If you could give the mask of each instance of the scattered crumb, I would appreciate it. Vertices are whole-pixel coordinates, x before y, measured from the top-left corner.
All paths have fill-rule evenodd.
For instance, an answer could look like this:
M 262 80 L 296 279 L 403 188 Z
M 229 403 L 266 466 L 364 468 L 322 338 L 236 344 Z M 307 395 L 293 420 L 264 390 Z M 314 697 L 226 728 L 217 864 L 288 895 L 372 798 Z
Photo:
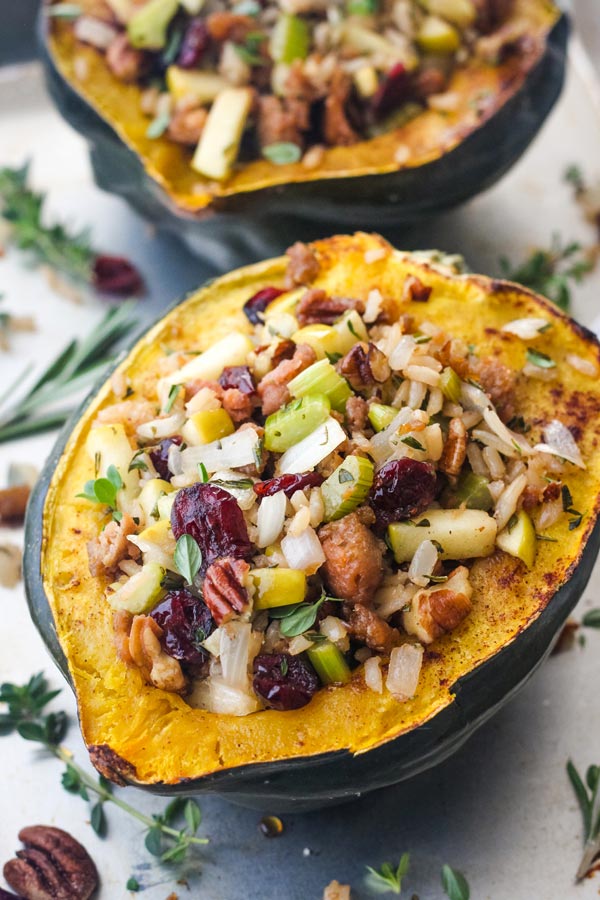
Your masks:
M 13 588 L 18 584 L 22 576 L 22 551 L 20 547 L 11 543 L 0 544 L 0 585 L 7 588 Z
M 333 880 L 329 885 L 325 887 L 323 894 L 323 900 L 350 900 L 350 886 L 340 884 L 337 880 Z

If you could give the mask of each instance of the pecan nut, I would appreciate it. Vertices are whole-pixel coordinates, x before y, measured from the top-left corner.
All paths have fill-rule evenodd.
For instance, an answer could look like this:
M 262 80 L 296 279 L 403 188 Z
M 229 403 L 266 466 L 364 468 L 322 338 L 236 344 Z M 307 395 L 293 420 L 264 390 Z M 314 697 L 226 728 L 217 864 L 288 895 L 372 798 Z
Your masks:
M 87 900 L 98 886 L 98 875 L 95 864 L 83 846 L 65 831 L 54 827 L 38 825 L 24 828 L 19 832 L 19 839 L 24 843 L 24 849 L 17 851 L 16 857 L 5 864 L 3 872 L 7 883 L 26 900 Z
M 403 289 L 402 299 L 417 302 L 426 302 L 429 298 L 432 292 L 432 287 L 425 285 L 417 276 L 411 275 L 406 278 Z
M 340 370 L 355 391 L 363 391 L 376 383 L 383 383 L 390 375 L 391 371 L 385 354 L 372 343 L 358 342 L 339 363 Z
M 458 418 L 452 418 L 449 423 L 448 434 L 439 463 L 439 468 L 448 475 L 453 476 L 458 475 L 465 461 L 468 436 L 466 428 L 462 420 Z
M 30 486 L 22 484 L 0 490 L 0 523 L 10 522 L 12 524 L 21 524 L 24 520 L 26 508 L 30 493 Z
M 216 623 L 220 625 L 232 618 L 233 614 L 242 612 L 248 607 L 248 592 L 244 585 L 244 579 L 250 567 L 247 562 L 229 557 L 225 557 L 214 562 L 208 568 L 203 585 L 203 597 Z
M 146 680 L 161 690 L 176 693 L 182 692 L 186 687 L 186 681 L 180 663 L 164 651 L 160 641 L 163 631 L 159 624 L 149 616 L 139 615 L 134 617 L 132 621 L 128 647 L 129 653 L 134 663 L 142 672 Z
M 322 289 L 313 288 L 309 290 L 302 296 L 296 308 L 296 316 L 301 326 L 317 323 L 331 325 L 348 310 L 357 310 L 360 314 L 364 313 L 365 306 L 363 301 L 355 298 L 337 297 L 331 297 Z

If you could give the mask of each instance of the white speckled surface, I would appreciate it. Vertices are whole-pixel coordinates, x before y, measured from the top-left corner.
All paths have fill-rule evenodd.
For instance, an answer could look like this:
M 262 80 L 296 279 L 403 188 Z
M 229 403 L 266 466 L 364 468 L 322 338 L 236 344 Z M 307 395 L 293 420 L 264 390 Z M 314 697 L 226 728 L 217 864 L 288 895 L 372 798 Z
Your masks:
M 163 900 L 173 889 L 183 897 L 211 900 L 317 900 L 330 879 L 351 882 L 356 900 L 366 900 L 363 865 L 397 859 L 405 849 L 413 856 L 404 891 L 426 900 L 442 898 L 438 869 L 446 861 L 466 872 L 476 900 L 592 900 L 600 892 L 600 876 L 575 889 L 572 881 L 581 851 L 581 822 L 563 767 L 571 755 L 581 768 L 600 760 L 600 710 L 597 697 L 600 678 L 600 633 L 588 632 L 585 646 L 549 660 L 524 691 L 451 760 L 408 783 L 337 809 L 285 819 L 284 836 L 269 842 L 257 832 L 259 814 L 233 807 L 217 798 L 203 798 L 204 830 L 211 838 L 210 848 L 193 861 L 189 889 L 175 885 L 170 871 L 142 867 L 148 863 L 138 827 L 116 810 L 109 810 L 110 836 L 103 843 L 90 831 L 86 804 L 59 788 L 60 766 L 17 738 L 0 738 L 0 861 L 6 860 L 17 846 L 16 832 L 24 825 L 42 822 L 65 827 L 84 842 L 98 863 L 102 878 L 101 900 L 126 897 L 125 882 L 132 873 L 147 887 L 142 896 L 148 900 Z M 564 98 L 527 156 L 500 185 L 462 209 L 414 232 L 410 244 L 463 251 L 474 269 L 496 273 L 499 254 L 521 258 L 531 246 L 548 243 L 553 231 L 589 242 L 594 236 L 581 220 L 560 177 L 567 163 L 579 162 L 590 180 L 600 179 L 600 121 L 578 75 L 572 69 Z M 92 187 L 83 143 L 60 121 L 43 94 L 35 66 L 12 75 L 0 69 L 0 165 L 33 157 L 35 182 L 50 189 L 50 207 L 77 224 L 92 224 L 95 243 L 108 251 L 123 252 L 139 263 L 153 289 L 143 308 L 148 317 L 206 276 L 201 265 L 170 241 L 155 237 L 118 201 Z M 101 314 L 96 304 L 76 306 L 52 294 L 39 274 L 24 270 L 12 252 L 0 261 L 0 288 L 7 309 L 35 315 L 39 329 L 35 336 L 15 339 L 11 354 L 0 354 L 0 387 L 15 375 L 26 359 L 47 360 L 72 335 L 85 333 Z M 61 683 L 28 617 L 22 589 L 0 591 L 0 680 L 20 681 L 42 667 L 57 686 Z M 10 460 L 25 460 L 41 465 L 53 438 L 43 437 L 0 447 L 0 484 Z M 595 274 L 577 291 L 574 313 L 587 325 L 600 315 L 600 273 Z M 597 566 L 581 608 L 599 605 L 600 570 Z M 130 800 L 149 812 L 159 810 L 164 802 L 130 790 Z M 83 762 L 85 754 L 74 724 L 66 742 Z M 60 705 L 75 713 L 66 687 Z

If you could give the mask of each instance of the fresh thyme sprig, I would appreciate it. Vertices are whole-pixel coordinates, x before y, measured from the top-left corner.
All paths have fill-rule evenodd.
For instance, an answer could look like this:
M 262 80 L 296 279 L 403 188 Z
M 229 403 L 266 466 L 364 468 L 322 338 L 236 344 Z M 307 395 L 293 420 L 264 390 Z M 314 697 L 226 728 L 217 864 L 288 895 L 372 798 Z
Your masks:
M 73 340 L 51 363 L 20 399 L 15 402 L 9 402 L 31 372 L 32 366 L 26 366 L 0 396 L 0 443 L 53 429 L 63 424 L 71 413 L 71 407 L 55 409 L 63 400 L 72 396 L 91 383 L 110 363 L 115 346 L 133 327 L 135 322 L 131 314 L 134 303 L 126 302 L 120 306 L 111 308 L 89 336 L 81 340 Z
M 536 249 L 521 265 L 513 266 L 507 258 L 503 257 L 499 260 L 500 270 L 503 277 L 528 287 L 532 290 L 545 296 L 566 312 L 570 308 L 571 298 L 571 283 L 578 284 L 593 267 L 591 262 L 586 256 L 581 244 L 574 242 L 563 244 L 559 235 L 554 234 L 550 249 Z
M 409 868 L 410 862 L 410 857 L 409 853 L 404 853 L 396 867 L 389 863 L 383 863 L 378 870 L 370 866 L 366 866 L 367 871 L 366 882 L 368 887 L 375 893 L 393 893 L 399 895 L 402 889 L 402 881 Z
M 196 836 L 201 820 L 201 812 L 195 800 L 179 798 L 168 804 L 163 813 L 149 816 L 134 808 L 113 791 L 113 787 L 102 775 L 96 779 L 77 764 L 71 751 L 61 745 L 68 727 L 68 719 L 64 712 L 46 712 L 46 707 L 61 691 L 49 689 L 44 673 L 37 673 L 24 685 L 5 683 L 0 686 L 0 703 L 6 704 L 7 711 L 0 714 L 0 735 L 17 733 L 26 740 L 40 744 L 46 751 L 64 763 L 66 767 L 61 780 L 64 788 L 92 803 L 90 814 L 91 825 L 99 836 L 104 837 L 107 831 L 107 822 L 103 805 L 111 803 L 145 826 L 145 848 L 164 863 L 177 863 L 182 861 L 192 846 L 208 844 L 208 839 Z M 182 818 L 186 827 L 174 827 Z
M 580 881 L 587 876 L 597 862 L 600 856 L 600 766 L 592 765 L 588 767 L 585 777 L 585 784 L 571 759 L 567 764 L 567 773 L 579 804 L 583 819 L 585 848 L 583 856 L 576 874 L 576 880 Z
M 138 272 L 130 262 L 120 257 L 110 257 L 100 254 L 93 248 L 88 230 L 70 231 L 61 223 L 46 225 L 43 220 L 44 193 L 33 191 L 29 185 L 29 162 L 18 168 L 5 167 L 0 169 L 0 215 L 9 225 L 9 240 L 17 247 L 28 254 L 34 264 L 45 265 L 77 282 L 92 285 L 102 292 L 122 294 L 136 294 L 142 286 L 142 280 Z

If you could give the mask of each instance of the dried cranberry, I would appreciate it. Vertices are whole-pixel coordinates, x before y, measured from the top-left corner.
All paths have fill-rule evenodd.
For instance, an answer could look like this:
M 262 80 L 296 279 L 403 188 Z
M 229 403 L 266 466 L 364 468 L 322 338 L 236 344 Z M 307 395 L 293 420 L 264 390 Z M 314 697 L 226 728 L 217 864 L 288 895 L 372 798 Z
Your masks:
M 200 63 L 204 54 L 208 48 L 210 41 L 210 37 L 209 32 L 204 20 L 199 17 L 191 19 L 184 33 L 178 55 L 177 63 L 180 67 L 185 69 L 197 67 Z
M 161 643 L 166 653 L 172 657 L 190 664 L 200 664 L 209 656 L 200 644 L 212 633 L 216 626 L 209 609 L 203 601 L 193 596 L 189 591 L 183 589 L 169 592 L 161 602 L 151 611 L 151 616 L 163 630 Z
M 166 481 L 171 481 L 172 475 L 168 466 L 168 456 L 171 445 L 180 445 L 182 442 L 182 438 L 178 436 L 174 436 L 163 440 L 157 445 L 148 451 L 150 458 L 159 477 Z
M 246 395 L 252 395 L 256 394 L 256 388 L 249 367 L 245 366 L 231 366 L 225 368 L 219 378 L 219 385 L 224 389 L 237 389 L 242 393 Z
M 282 654 L 260 655 L 254 661 L 254 673 L 253 686 L 256 693 L 272 708 L 279 710 L 299 709 L 309 703 L 319 687 L 319 682 L 316 674 L 309 663 L 297 656 L 281 653 Z
M 197 542 L 202 552 L 201 575 L 205 573 L 209 566 L 218 558 L 228 556 L 238 559 L 248 559 L 252 554 L 252 546 L 249 540 L 246 523 L 242 511 L 234 497 L 228 492 L 214 484 L 204 483 L 197 483 L 177 491 L 171 513 L 172 532 L 177 540 L 184 534 L 190 534 Z
M 259 324 L 262 320 L 261 314 L 271 302 L 283 293 L 283 290 L 273 287 L 266 287 L 256 293 L 246 301 L 243 307 L 243 312 L 252 324 Z
M 406 99 L 409 82 L 405 66 L 401 63 L 397 63 L 388 73 L 384 80 L 379 86 L 371 101 L 371 110 L 376 119 L 380 119 L 400 106 Z
M 280 491 L 284 492 L 286 497 L 290 498 L 296 490 L 302 490 L 308 487 L 318 487 L 323 483 L 324 477 L 317 472 L 311 472 L 307 473 L 293 475 L 291 474 L 283 475 L 254 484 L 254 490 L 257 495 L 261 497 L 270 496 Z
M 381 529 L 393 522 L 410 518 L 423 512 L 431 503 L 436 495 L 437 481 L 435 468 L 430 464 L 405 457 L 387 463 L 377 472 L 372 486 L 370 501 L 377 519 L 377 524 Z
M 123 257 L 100 255 L 94 261 L 92 271 L 92 283 L 96 290 L 103 293 L 125 295 L 139 293 L 143 287 L 143 280 L 140 274 L 133 264 Z

